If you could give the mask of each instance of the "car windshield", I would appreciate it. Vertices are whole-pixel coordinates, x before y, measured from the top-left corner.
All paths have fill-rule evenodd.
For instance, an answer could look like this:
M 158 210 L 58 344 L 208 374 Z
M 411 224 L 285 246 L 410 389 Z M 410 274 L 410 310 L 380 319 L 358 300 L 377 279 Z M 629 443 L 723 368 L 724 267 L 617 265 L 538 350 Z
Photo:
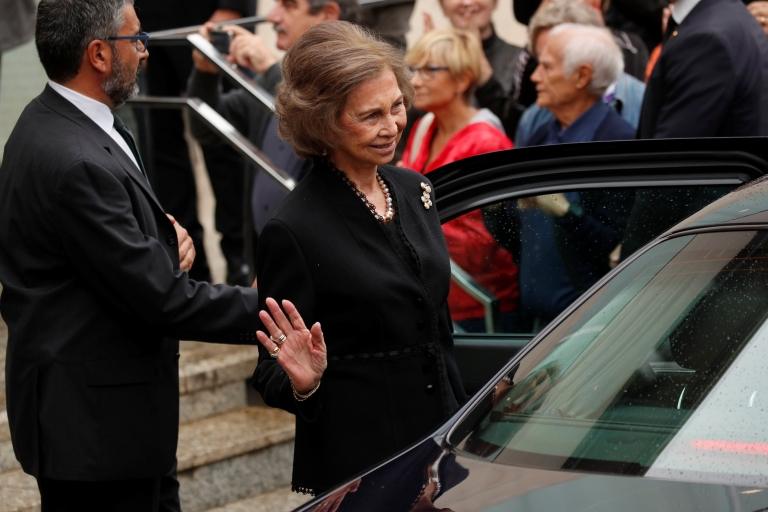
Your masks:
M 638 475 L 680 480 L 747 485 L 768 485 L 768 324 L 768 233 L 763 231 L 732 231 L 679 236 L 656 245 L 615 276 L 540 341 L 500 380 L 478 414 L 470 415 L 454 435 L 463 436 L 457 444 L 462 453 L 499 463 L 530 467 Z

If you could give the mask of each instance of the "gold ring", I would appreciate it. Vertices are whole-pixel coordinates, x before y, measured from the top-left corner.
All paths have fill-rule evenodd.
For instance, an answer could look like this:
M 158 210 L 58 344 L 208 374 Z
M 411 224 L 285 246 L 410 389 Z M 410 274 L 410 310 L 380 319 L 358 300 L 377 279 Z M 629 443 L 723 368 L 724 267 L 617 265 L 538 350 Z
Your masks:
M 271 336 L 270 335 L 270 339 L 277 345 L 280 346 L 284 343 L 287 338 L 285 334 L 281 333 L 279 337 L 275 338 Z
M 277 359 L 280 351 L 281 349 L 279 345 L 278 345 L 270 352 L 270 356 L 273 358 Z

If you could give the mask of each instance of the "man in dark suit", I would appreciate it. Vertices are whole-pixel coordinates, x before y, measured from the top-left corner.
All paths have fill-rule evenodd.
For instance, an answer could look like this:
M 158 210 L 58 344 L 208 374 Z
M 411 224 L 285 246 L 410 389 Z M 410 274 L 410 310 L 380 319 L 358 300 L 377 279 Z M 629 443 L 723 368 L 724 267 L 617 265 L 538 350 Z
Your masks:
M 758 24 L 739 0 L 678 0 L 671 5 L 672 14 L 662 52 L 647 85 L 638 131 L 639 138 L 705 137 L 751 136 L 768 134 L 768 43 Z
M 638 138 L 723 137 L 768 135 L 768 42 L 759 25 L 740 0 L 678 0 L 671 4 L 672 13 L 659 59 L 647 84 L 638 129 Z M 622 250 L 624 258 L 671 225 L 702 207 L 715 198 L 709 190 L 638 191 L 636 202 L 628 224 Z
M 178 491 L 173 473 L 178 430 L 178 338 L 254 344 L 258 305 L 257 290 L 191 281 L 187 274 L 195 255 L 187 233 L 167 215 L 154 195 L 132 138 L 112 111 L 135 92 L 137 70 L 149 55 L 132 0 L 41 0 L 38 9 L 36 40 L 39 55 L 50 81 L 44 91 L 25 108 L 7 143 L 0 172 L 0 282 L 4 285 L 0 309 L 9 329 L 6 363 L 7 408 L 14 451 L 24 470 L 38 478 L 43 511 L 178 511 Z M 290 357 L 297 330 L 283 323 Z M 273 331 L 276 341 L 269 346 L 274 355 L 286 339 Z

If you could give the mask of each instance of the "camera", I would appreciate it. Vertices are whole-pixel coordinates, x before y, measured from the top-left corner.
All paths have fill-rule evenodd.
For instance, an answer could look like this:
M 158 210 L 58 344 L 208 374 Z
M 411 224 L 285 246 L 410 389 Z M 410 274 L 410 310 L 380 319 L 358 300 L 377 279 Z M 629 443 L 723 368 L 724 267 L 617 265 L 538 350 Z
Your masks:
M 229 32 L 219 29 L 214 30 L 209 30 L 210 40 L 215 49 L 219 52 L 223 54 L 228 54 L 231 40 L 231 36 Z

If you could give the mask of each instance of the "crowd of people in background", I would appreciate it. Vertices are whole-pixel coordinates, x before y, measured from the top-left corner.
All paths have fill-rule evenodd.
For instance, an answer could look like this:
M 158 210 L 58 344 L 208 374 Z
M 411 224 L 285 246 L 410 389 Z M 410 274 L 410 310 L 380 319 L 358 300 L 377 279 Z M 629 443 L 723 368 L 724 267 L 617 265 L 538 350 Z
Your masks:
M 277 0 L 266 17 L 278 36 L 274 50 L 252 31 L 227 22 L 254 13 L 254 2 L 212 1 L 41 0 L 35 41 L 50 84 L 22 115 L 8 143 L 0 173 L 0 280 L 3 284 L 2 313 L 9 326 L 7 403 L 14 449 L 26 472 L 37 476 L 45 510 L 75 510 L 66 504 L 122 502 L 115 510 L 178 510 L 174 463 L 178 418 L 178 338 L 262 344 L 252 383 L 267 403 L 297 415 L 293 490 L 320 493 L 420 438 L 456 411 L 466 399 L 453 355 L 453 330 L 482 331 L 487 327 L 483 306 L 449 279 L 453 263 L 499 298 L 498 330 L 534 330 L 550 321 L 612 266 L 654 236 L 646 227 L 669 224 L 711 199 L 704 194 L 680 205 L 671 191 L 566 191 L 515 199 L 467 213 L 440 226 L 429 171 L 483 153 L 554 144 L 635 139 L 768 135 L 768 1 L 729 0 L 547 0 L 513 0 L 514 15 L 529 28 L 524 48 L 502 40 L 492 23 L 496 0 L 439 0 L 450 27 L 439 29 L 425 16 L 423 36 L 408 48 L 405 37 L 413 4 L 380 5 L 363 10 L 356 0 Z M 198 96 L 221 114 L 299 185 L 291 192 L 241 158 L 202 123 L 189 123 L 201 145 L 217 201 L 216 216 L 230 286 L 213 284 L 206 260 L 183 118 L 178 112 L 157 110 L 139 116 L 139 145 L 112 112 L 136 91 L 138 71 L 145 66 L 147 94 Z M 276 99 L 275 113 L 241 89 L 229 87 L 208 58 L 183 46 L 148 49 L 146 32 L 195 24 L 205 39 L 224 31 L 230 40 L 221 51 Z M 147 384 L 139 390 L 118 387 L 135 381 Z M 67 318 L 50 314 L 66 302 Z M 96 399 L 96 393 L 114 393 L 110 400 Z
M 415 89 L 414 103 L 398 152 L 398 165 L 424 173 L 461 158 L 509 148 L 574 142 L 641 138 L 761 134 L 767 131 L 754 120 L 763 118 L 764 101 L 748 77 L 763 74 L 762 65 L 753 66 L 750 72 L 737 71 L 740 62 L 764 62 L 765 2 L 703 1 L 681 0 L 670 6 L 658 1 L 552 0 L 513 2 L 514 15 L 528 27 L 528 43 L 521 48 L 500 38 L 491 20 L 498 5 L 492 0 L 441 0 L 439 5 L 451 28 L 437 30 L 431 16 L 424 14 L 424 36 L 405 50 Z M 518 201 L 505 220 L 516 227 L 512 238 L 507 230 L 489 231 L 479 210 L 444 225 L 452 261 L 499 299 L 502 330 L 528 329 L 552 318 L 610 267 L 655 234 L 642 232 L 646 224 L 628 220 L 658 209 L 660 200 L 615 194 L 598 198 L 595 194 L 544 196 Z M 197 52 L 187 94 L 207 101 L 263 150 L 272 162 L 294 179 L 301 180 L 313 165 L 300 157 L 277 135 L 277 118 L 243 90 L 223 91 L 217 68 Z M 354 0 L 307 3 L 300 0 L 289 10 L 279 1 L 266 17 L 278 33 L 277 48 L 286 51 L 306 29 L 326 21 L 339 19 L 359 23 L 367 20 Z M 274 93 L 281 78 L 279 61 L 259 36 L 244 28 L 223 25 L 232 37 L 229 60 L 254 74 L 267 91 Z M 259 234 L 287 194 L 287 189 L 253 166 L 247 174 L 246 235 L 258 246 Z M 453 322 L 462 330 L 484 330 L 483 306 L 454 283 L 449 301 Z M 195 122 L 192 129 L 207 150 L 222 145 L 221 139 Z M 554 233 L 570 233 L 570 249 L 553 240 Z M 718 74 L 711 71 L 711 58 L 724 58 Z M 220 24 L 207 23 L 200 32 L 206 37 Z M 680 44 L 688 38 L 708 40 L 706 44 Z M 556 261 L 562 273 L 542 271 Z M 691 209 L 665 213 L 673 220 Z M 709 24 L 712 16 L 722 15 L 715 30 Z M 735 40 L 751 56 L 733 51 Z M 395 46 L 402 49 L 404 38 L 395 38 Z M 578 252 L 581 263 L 569 261 Z M 673 64 L 680 54 L 686 63 Z M 579 250 L 589 240 L 590 251 Z M 748 21 L 749 31 L 737 28 Z M 678 27 L 687 18 L 682 35 Z

